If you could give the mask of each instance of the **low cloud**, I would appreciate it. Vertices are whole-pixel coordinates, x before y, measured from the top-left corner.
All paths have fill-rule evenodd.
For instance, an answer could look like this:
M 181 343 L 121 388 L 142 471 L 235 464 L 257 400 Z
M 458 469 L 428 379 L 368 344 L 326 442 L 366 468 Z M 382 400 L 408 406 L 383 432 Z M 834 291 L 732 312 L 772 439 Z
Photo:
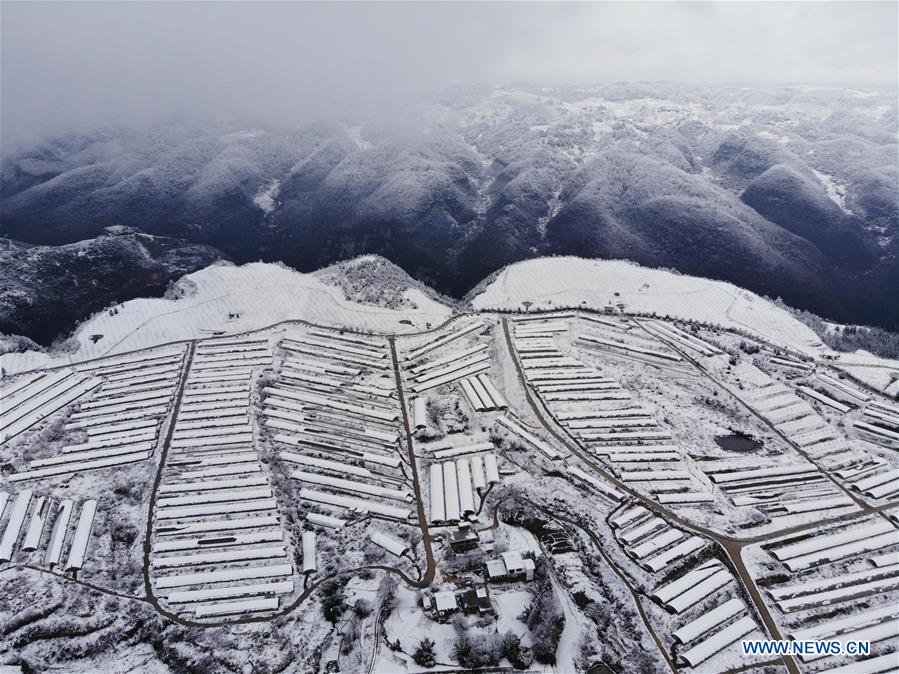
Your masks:
M 198 2 L 6 2 L 0 4 L 2 113 L 2 135 L 7 142 L 104 124 L 136 124 L 176 115 L 203 118 L 218 116 L 275 124 L 295 123 L 347 107 L 387 105 L 456 85 L 514 83 L 586 84 L 615 81 L 760 82 L 895 87 L 897 75 L 896 2 L 871 2 L 376 3 Z

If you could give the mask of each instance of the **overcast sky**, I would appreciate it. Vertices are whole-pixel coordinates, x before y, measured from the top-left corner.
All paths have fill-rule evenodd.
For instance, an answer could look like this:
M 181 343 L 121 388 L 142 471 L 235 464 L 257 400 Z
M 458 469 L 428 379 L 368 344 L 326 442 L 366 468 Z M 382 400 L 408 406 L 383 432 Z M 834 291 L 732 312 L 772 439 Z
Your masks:
M 97 124 L 141 122 L 176 113 L 246 118 L 275 123 L 325 113 L 334 106 L 421 94 L 455 84 L 532 82 L 554 84 L 649 80 L 833 84 L 897 86 L 897 2 L 758 2 L 438 3 L 96 2 L 4 2 L 0 3 L 2 131 L 6 140 Z

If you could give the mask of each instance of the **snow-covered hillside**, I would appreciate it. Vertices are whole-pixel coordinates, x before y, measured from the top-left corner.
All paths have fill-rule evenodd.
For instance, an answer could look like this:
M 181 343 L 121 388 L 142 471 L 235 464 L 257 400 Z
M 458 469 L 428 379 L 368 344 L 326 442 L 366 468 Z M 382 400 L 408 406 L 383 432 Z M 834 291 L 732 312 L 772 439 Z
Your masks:
M 619 262 L 550 257 L 512 265 L 481 284 L 467 306 L 450 305 L 382 258 L 366 256 L 305 275 L 275 264 L 216 264 L 183 278 L 163 299 L 133 299 L 83 323 L 68 354 L 7 354 L 0 391 L 0 594 L 17 620 L 0 620 L 0 656 L 18 650 L 34 671 L 109 671 L 109 653 L 143 671 L 244 671 L 247 652 L 290 672 L 423 672 L 455 662 L 459 671 L 593 672 L 599 656 L 622 672 L 692 671 L 729 672 L 764 663 L 761 653 L 746 659 L 739 642 L 870 623 L 879 658 L 895 655 L 899 538 L 899 406 L 883 385 L 899 365 L 861 352 L 836 361 L 789 309 L 725 283 Z M 849 654 L 831 654 L 826 665 L 853 666 Z M 112 636 L 80 641 L 90 630 Z M 733 622 L 719 630 L 709 616 Z
M 422 329 L 443 322 L 450 314 L 450 308 L 426 297 L 418 289 L 409 289 L 410 301 L 398 310 L 346 300 L 343 290 L 309 274 L 303 274 L 277 264 L 252 263 L 241 266 L 216 264 L 182 278 L 167 298 L 135 299 L 95 315 L 79 327 L 74 336 L 77 345 L 66 354 L 47 354 L 33 351 L 3 355 L 3 370 L 10 373 L 41 367 L 47 367 L 145 348 L 169 342 L 257 330 L 282 321 L 304 320 L 323 325 L 381 332 L 399 333 Z
M 347 261 L 335 264 L 310 274 L 325 283 L 342 289 L 345 299 L 358 303 L 400 310 L 409 309 L 414 313 L 418 311 L 439 313 L 457 302 L 452 299 L 441 295 L 425 284 L 412 278 L 402 269 L 388 260 L 378 255 L 363 255 Z
M 706 322 L 745 331 L 771 342 L 813 355 L 820 354 L 825 347 L 814 333 L 787 312 L 755 294 L 728 283 L 682 275 L 663 270 L 648 269 L 626 261 L 600 261 L 569 257 L 530 260 L 512 265 L 501 271 L 473 297 L 472 304 L 479 310 L 516 310 L 528 307 L 533 311 L 567 307 L 618 308 L 619 303 L 627 313 L 654 313 L 663 316 Z
M 98 313 L 80 325 L 63 349 L 48 353 L 33 351 L 6 354 L 1 358 L 5 374 L 60 365 L 151 347 L 170 342 L 253 331 L 291 320 L 385 334 L 403 334 L 436 328 L 456 311 L 542 311 L 566 308 L 585 308 L 690 320 L 727 328 L 812 357 L 827 355 L 851 368 L 854 375 L 882 390 L 892 382 L 899 363 L 861 352 L 837 354 L 824 345 L 814 331 L 772 301 L 729 283 L 694 277 L 619 260 L 590 260 L 573 257 L 539 258 L 510 265 L 479 285 L 461 307 L 441 300 L 441 296 L 381 257 L 368 255 L 305 275 L 278 264 L 255 263 L 239 266 L 221 262 L 184 277 L 162 298 L 138 298 Z

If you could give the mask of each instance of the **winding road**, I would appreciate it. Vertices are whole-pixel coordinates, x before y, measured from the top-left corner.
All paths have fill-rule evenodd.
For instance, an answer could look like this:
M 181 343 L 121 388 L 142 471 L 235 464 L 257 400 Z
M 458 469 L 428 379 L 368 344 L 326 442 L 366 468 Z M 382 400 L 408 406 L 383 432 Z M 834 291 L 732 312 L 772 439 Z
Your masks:
M 619 489 L 638 501 L 650 511 L 688 531 L 714 541 L 724 550 L 739 581 L 752 601 L 754 608 L 772 639 L 779 640 L 783 638 L 753 578 L 742 559 L 742 551 L 747 545 L 775 540 L 790 535 L 818 529 L 821 525 L 848 522 L 874 514 L 884 515 L 885 510 L 895 507 L 899 502 L 885 503 L 876 507 L 859 501 L 831 476 L 812 461 L 792 442 L 749 407 L 746 408 L 770 427 L 786 442 L 820 470 L 859 506 L 861 510 L 844 515 L 822 519 L 806 524 L 794 526 L 756 536 L 736 537 L 722 534 L 687 520 L 619 480 L 603 466 L 596 463 L 552 416 L 535 397 L 529 387 L 510 332 L 507 318 L 503 318 L 502 322 L 506 345 L 525 391 L 527 401 L 539 422 L 548 433 L 595 472 Z M 730 391 L 719 382 L 704 368 L 676 345 L 666 342 L 696 367 L 704 375 L 730 395 Z M 793 656 L 786 655 L 780 661 L 791 674 L 801 674 Z
M 508 319 L 504 318 L 502 322 L 506 343 L 522 383 L 525 387 L 527 400 L 537 418 L 545 429 L 565 447 L 597 473 L 623 491 L 639 501 L 651 511 L 668 520 L 676 522 L 685 529 L 716 542 L 726 553 L 739 579 L 753 603 L 755 611 L 761 618 L 771 638 L 778 640 L 782 639 L 779 629 L 763 600 L 754 580 L 746 568 L 741 555 L 742 548 L 745 543 L 722 537 L 711 530 L 694 524 L 670 512 L 655 501 L 628 486 L 592 460 L 578 445 L 574 440 L 570 439 L 559 430 L 552 417 L 532 395 L 514 345 L 508 324 Z M 781 660 L 791 674 L 801 674 L 792 656 L 786 655 Z M 662 649 L 667 661 L 673 667 L 666 650 Z

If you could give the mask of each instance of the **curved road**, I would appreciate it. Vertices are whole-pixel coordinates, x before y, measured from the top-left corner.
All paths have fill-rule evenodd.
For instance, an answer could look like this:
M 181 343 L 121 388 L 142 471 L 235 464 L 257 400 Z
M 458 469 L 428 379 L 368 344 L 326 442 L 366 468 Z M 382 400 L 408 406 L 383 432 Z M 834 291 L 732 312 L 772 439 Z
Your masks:
M 578 444 L 558 430 L 551 415 L 545 414 L 541 404 L 535 400 L 527 383 L 526 378 L 515 348 L 508 324 L 508 319 L 503 318 L 502 323 L 507 346 L 526 394 L 526 398 L 535 415 L 545 429 L 565 447 L 592 469 L 614 485 L 620 490 L 630 495 L 651 511 L 668 520 L 676 522 L 683 528 L 718 543 L 728 556 L 739 580 L 752 600 L 755 609 L 765 625 L 771 638 L 778 640 L 782 639 L 779 629 L 763 600 L 754 580 L 747 570 L 741 556 L 741 551 L 745 543 L 721 536 L 709 529 L 694 524 L 670 512 L 658 503 L 623 483 L 581 450 Z M 792 656 L 784 656 L 781 660 L 791 674 L 801 674 Z
M 582 450 L 576 440 L 567 434 L 566 430 L 558 425 L 542 404 L 532 393 L 515 349 L 506 317 L 502 321 L 506 344 L 524 390 L 529 405 L 543 428 L 559 442 L 593 470 L 621 491 L 635 499 L 652 512 L 684 529 L 713 541 L 724 550 L 736 574 L 752 601 L 757 614 L 762 620 L 772 639 L 781 640 L 782 636 L 753 578 L 742 559 L 742 549 L 747 545 L 768 541 L 819 528 L 824 524 L 847 522 L 874 514 L 882 514 L 885 510 L 896 506 L 899 502 L 885 503 L 876 507 L 860 503 L 853 495 L 849 496 L 863 509 L 848 514 L 819 520 L 811 523 L 789 527 L 762 535 L 739 537 L 725 535 L 689 521 L 622 482 Z M 680 349 L 671 345 L 719 387 L 725 388 L 697 363 Z M 784 656 L 781 660 L 791 674 L 800 674 L 793 656 Z M 796 446 L 779 432 L 778 433 L 791 447 Z M 826 476 L 836 483 L 830 475 Z M 840 484 L 841 491 L 846 491 Z
M 143 543 L 143 576 L 145 592 L 147 599 L 159 613 L 176 622 L 182 620 L 176 615 L 161 606 L 154 594 L 150 576 L 152 535 L 153 531 L 154 509 L 157 494 L 161 481 L 182 401 L 187 380 L 196 350 L 196 340 L 192 340 L 185 355 L 179 378 L 178 388 L 173 405 L 173 409 L 160 452 L 159 462 L 149 497 L 145 536 Z
M 524 501 L 553 520 L 559 521 L 575 527 L 582 531 L 591 541 L 599 554 L 607 565 L 625 586 L 632 598 L 638 613 L 648 632 L 655 642 L 661 654 L 671 671 L 677 674 L 678 670 L 662 640 L 658 637 L 647 616 L 640 600 L 640 592 L 636 590 L 627 578 L 604 550 L 602 541 L 595 532 L 578 521 L 559 514 L 550 510 L 544 506 L 524 497 L 519 496 L 518 498 Z M 493 514 L 497 513 L 501 502 L 495 505 Z

